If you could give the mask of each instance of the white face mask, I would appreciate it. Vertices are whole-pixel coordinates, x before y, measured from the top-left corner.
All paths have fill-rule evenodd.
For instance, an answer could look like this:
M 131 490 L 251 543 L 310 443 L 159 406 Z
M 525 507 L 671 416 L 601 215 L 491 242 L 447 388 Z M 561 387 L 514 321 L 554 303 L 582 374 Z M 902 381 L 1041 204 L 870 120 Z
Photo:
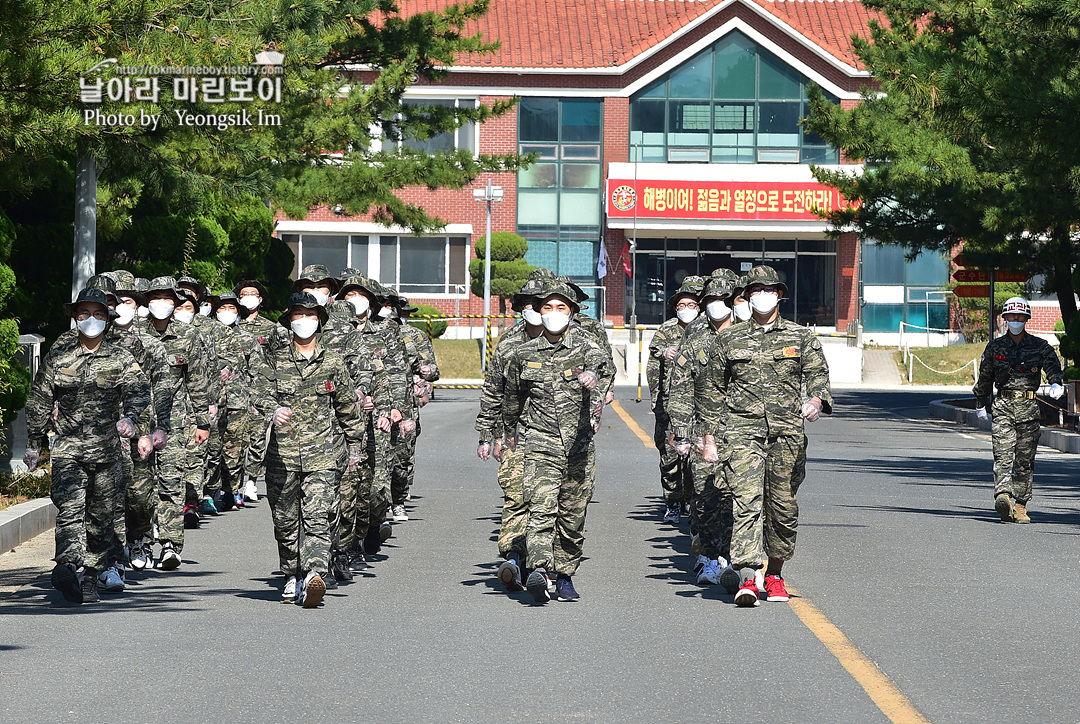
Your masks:
M 734 305 L 733 310 L 736 318 L 741 321 L 748 320 L 752 315 L 749 302 L 740 302 Z
M 699 309 L 689 308 L 683 308 L 676 311 L 677 317 L 684 324 L 688 324 L 698 317 Z
M 290 328 L 296 336 L 301 339 L 306 339 L 311 337 L 317 332 L 318 326 L 318 320 L 307 317 L 304 317 L 290 321 Z
M 546 330 L 554 334 L 558 334 L 564 331 L 568 326 L 570 319 L 569 315 L 559 312 L 551 312 L 546 314 L 541 315 L 541 321 Z
M 251 310 L 255 310 L 260 305 L 261 301 L 259 297 L 253 296 L 244 296 L 239 299 L 239 303 L 246 309 Z
M 207 317 L 211 314 L 212 308 L 209 303 L 202 303 L 200 306 L 199 313 L 203 316 Z
M 149 308 L 146 306 L 139 306 L 137 309 L 137 315 L 141 318 L 147 318 L 150 314 Z
M 149 312 L 155 319 L 162 320 L 169 318 L 173 314 L 174 304 L 171 300 L 153 300 L 148 303 Z
M 107 323 L 92 316 L 77 322 L 77 327 L 80 332 L 87 337 L 91 338 L 95 338 L 101 335 L 104 331 Z
M 235 312 L 225 310 L 227 311 L 217 311 L 216 317 L 219 322 L 226 326 L 232 326 L 236 321 L 239 315 Z
M 189 310 L 175 310 L 173 314 L 174 319 L 184 324 L 191 324 L 194 318 L 194 312 Z
M 306 292 L 310 294 L 315 298 L 319 305 L 324 306 L 326 305 L 330 297 L 325 293 L 317 289 L 312 289 Z
M 390 319 L 393 309 L 389 306 L 383 306 L 380 310 L 378 316 L 382 319 Z
M 358 295 L 347 300 L 352 305 L 357 316 L 364 316 L 370 311 L 370 301 L 365 295 Z
M 530 307 L 526 307 L 522 312 L 522 315 L 527 324 L 535 326 L 541 326 L 543 322 L 541 315 Z
M 113 321 L 120 326 L 125 326 L 132 322 L 136 313 L 136 309 L 123 304 L 117 306 L 116 310 L 118 317 Z
M 1009 332 L 1014 335 L 1018 335 L 1024 331 L 1026 325 L 1026 321 L 1008 321 L 1007 324 Z
M 731 310 L 723 300 L 716 299 L 710 302 L 706 306 L 706 313 L 711 319 L 719 321 L 725 319 L 731 314 Z
M 771 314 L 776 307 L 779 301 L 779 295 L 771 292 L 759 292 L 750 297 L 750 303 L 756 313 L 763 315 Z

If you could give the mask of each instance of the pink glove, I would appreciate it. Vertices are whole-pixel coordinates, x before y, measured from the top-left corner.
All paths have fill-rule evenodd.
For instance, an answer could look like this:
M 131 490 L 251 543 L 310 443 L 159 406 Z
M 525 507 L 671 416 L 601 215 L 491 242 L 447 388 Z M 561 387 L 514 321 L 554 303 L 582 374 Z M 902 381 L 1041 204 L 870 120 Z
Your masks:
M 678 349 L 676 345 L 672 345 L 665 349 L 663 355 L 668 360 L 673 360 L 677 354 Z
M 280 426 L 288 423 L 292 415 L 292 409 L 285 407 L 280 407 L 275 412 L 273 418 L 274 423 Z
M 142 460 L 146 459 L 154 449 L 150 436 L 142 436 L 138 438 L 137 449 Z
M 116 429 L 121 437 L 127 439 L 133 438 L 137 431 L 135 423 L 131 418 L 126 417 L 119 420 L 116 424 Z
M 487 442 L 478 444 L 477 453 L 478 457 L 483 461 L 487 461 L 489 459 L 492 447 L 491 443 L 485 443 Z
M 819 419 L 822 408 L 821 402 L 816 398 L 811 398 L 802 405 L 801 412 L 804 418 L 809 422 L 813 422 Z
M 154 449 L 159 451 L 165 448 L 167 443 L 167 435 L 163 429 L 157 429 L 152 434 L 150 438 Z
M 595 374 L 591 372 L 583 372 L 578 375 L 578 380 L 585 389 L 592 390 L 597 386 L 597 378 Z

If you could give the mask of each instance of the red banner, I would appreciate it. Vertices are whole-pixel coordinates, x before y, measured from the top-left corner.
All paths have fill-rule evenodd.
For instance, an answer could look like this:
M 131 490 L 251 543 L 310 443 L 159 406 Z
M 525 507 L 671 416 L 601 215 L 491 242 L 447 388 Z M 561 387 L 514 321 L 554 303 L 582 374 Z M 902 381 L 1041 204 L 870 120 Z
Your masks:
M 836 189 L 816 183 L 655 180 L 607 179 L 606 207 L 608 218 L 633 219 L 707 219 L 821 221 L 815 210 L 827 212 L 852 207 Z

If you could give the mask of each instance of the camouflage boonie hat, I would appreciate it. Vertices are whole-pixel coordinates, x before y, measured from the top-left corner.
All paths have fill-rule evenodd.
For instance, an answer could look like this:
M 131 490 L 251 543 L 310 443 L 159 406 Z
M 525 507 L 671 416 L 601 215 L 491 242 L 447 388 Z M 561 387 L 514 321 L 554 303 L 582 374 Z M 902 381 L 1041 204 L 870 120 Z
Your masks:
M 243 289 L 247 287 L 251 287 L 257 289 L 261 298 L 266 301 L 267 297 L 267 292 L 263 283 L 257 280 L 243 280 L 237 284 L 233 289 L 233 293 L 238 297 Z
M 558 279 L 568 285 L 574 292 L 576 296 L 576 300 L 579 304 L 587 301 L 590 297 L 581 287 L 566 276 L 559 276 Z
M 324 265 L 308 265 L 302 270 L 300 275 L 293 285 L 293 292 L 299 291 L 303 282 L 308 282 L 315 286 L 328 286 L 330 290 L 330 295 L 335 295 L 340 286 L 338 279 L 334 278 L 330 272 L 329 268 Z
M 667 301 L 667 307 L 669 312 L 673 312 L 675 306 L 680 296 L 692 296 L 696 302 L 703 292 L 705 287 L 706 278 L 701 276 L 689 275 L 683 279 L 682 285 L 675 291 Z
M 106 274 L 98 274 L 89 278 L 86 283 L 85 289 L 95 289 L 104 292 L 109 302 L 115 305 L 119 304 L 119 299 L 116 293 L 116 284 L 114 279 Z
M 409 314 L 419 311 L 417 307 L 413 306 L 407 298 L 402 296 L 398 300 L 398 308 L 400 313 Z
M 520 290 L 513 295 L 511 306 L 514 311 L 519 313 L 523 310 L 525 306 L 531 304 L 536 295 L 543 290 L 543 285 L 539 279 L 530 279 L 525 282 Z
M 116 287 L 116 293 L 118 297 L 124 296 L 134 298 L 137 304 L 142 304 L 142 293 L 137 287 L 137 282 L 134 276 L 130 271 L 124 270 L 114 270 L 106 273 L 115 281 Z
M 340 281 L 344 282 L 347 278 L 352 277 L 363 276 L 363 272 L 355 268 L 350 267 L 346 267 L 341 273 L 338 278 Z
M 366 293 L 376 300 L 380 297 L 381 291 L 373 281 L 362 275 L 356 274 L 348 277 L 342 280 L 337 296 L 342 297 L 348 292 L 355 289 Z
M 539 304 L 551 297 L 557 295 L 565 298 L 575 313 L 580 311 L 580 304 L 576 301 L 577 296 L 573 289 L 565 282 L 557 278 L 550 278 L 541 284 L 541 290 L 534 296 Z
M 196 296 L 195 303 L 198 304 L 200 300 L 207 296 L 208 290 L 205 284 L 192 277 L 185 276 L 177 280 L 177 287 L 181 290 L 187 290 L 193 292 Z
M 176 304 L 180 304 L 187 300 L 186 296 L 181 296 L 175 278 L 168 276 L 161 276 L 150 280 L 144 294 L 147 297 L 156 292 L 166 291 L 170 293 Z
M 82 303 L 93 303 L 102 305 L 108 312 L 110 319 L 115 318 L 119 315 L 108 307 L 108 301 L 106 293 L 100 289 L 92 288 L 85 288 L 78 293 L 74 301 L 63 305 L 67 314 L 73 318 L 76 316 L 78 305 Z
M 328 304 L 328 317 L 336 319 L 351 322 L 355 320 L 356 316 L 354 308 L 350 302 L 343 300 L 334 300 Z
M 235 292 L 230 291 L 226 291 L 210 297 L 211 310 L 215 313 L 222 304 L 229 303 L 237 307 L 238 312 L 242 309 L 238 296 Z
M 543 267 L 536 267 L 529 273 L 528 280 L 545 280 L 554 278 L 557 276 L 551 270 Z
M 319 325 L 320 329 L 325 324 L 329 317 L 326 308 L 319 304 L 316 298 L 308 292 L 296 292 L 290 296 L 287 307 L 284 313 L 280 316 L 278 321 L 281 326 L 291 330 L 290 317 L 294 308 L 302 308 L 316 311 L 319 319 Z
M 737 277 L 732 273 L 730 278 L 715 276 L 710 277 L 706 284 L 705 289 L 699 301 L 704 304 L 705 299 L 712 297 L 717 298 L 725 298 L 730 297 L 734 294 Z
M 759 265 L 751 269 L 746 275 L 744 288 L 757 284 L 768 286 L 779 286 L 782 290 L 781 297 L 787 296 L 788 286 L 781 280 L 777 271 L 772 267 L 765 265 Z

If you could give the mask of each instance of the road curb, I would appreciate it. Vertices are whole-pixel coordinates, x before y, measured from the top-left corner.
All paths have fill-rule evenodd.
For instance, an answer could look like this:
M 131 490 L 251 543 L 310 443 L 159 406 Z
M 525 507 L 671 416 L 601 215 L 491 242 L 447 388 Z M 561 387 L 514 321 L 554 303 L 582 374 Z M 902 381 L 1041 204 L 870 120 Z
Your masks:
M 963 424 L 989 432 L 991 428 L 991 420 L 980 420 L 974 410 L 965 408 L 954 404 L 955 400 L 936 400 L 929 404 L 930 416 Z M 1080 454 L 1080 434 L 1046 427 L 1041 428 L 1040 444 L 1063 452 Z
M 0 512 L 0 552 L 8 551 L 55 526 L 56 510 L 50 498 L 40 498 L 12 506 Z

